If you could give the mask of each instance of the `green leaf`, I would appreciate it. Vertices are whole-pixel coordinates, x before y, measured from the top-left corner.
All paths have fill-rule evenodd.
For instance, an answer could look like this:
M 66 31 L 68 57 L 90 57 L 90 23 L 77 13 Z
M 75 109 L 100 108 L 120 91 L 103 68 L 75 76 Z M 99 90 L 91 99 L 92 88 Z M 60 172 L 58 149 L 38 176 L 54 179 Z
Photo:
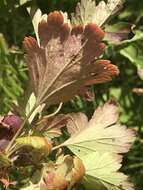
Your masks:
M 3 34 L 0 33 L 0 51 L 2 52 L 0 52 L 3 56 L 3 54 L 8 54 L 8 47 L 4 37 Z
M 18 147 L 23 148 L 21 147 L 31 148 L 35 149 L 37 152 L 41 152 L 42 155 L 42 153 L 46 154 L 49 154 L 51 151 L 52 146 L 50 141 L 47 138 L 35 136 L 30 136 L 26 137 L 21 137 L 16 140 L 17 146 Z
M 129 45 L 129 46 L 120 50 L 120 54 L 124 56 L 125 57 L 130 60 L 130 62 L 136 65 L 139 77 L 143 80 L 143 56 L 142 52 L 137 45 L 133 44 L 134 45 Z
M 19 54 L 20 51 L 18 47 L 13 47 L 9 48 L 6 41 L 4 36 L 0 33 L 0 76 L 0 90 L 1 94 L 0 98 L 1 104 L 0 112 L 7 112 L 9 111 L 13 101 L 16 101 L 19 96 L 22 95 L 23 90 L 22 87 L 23 82 L 26 78 L 26 73 L 22 70 L 24 65 L 23 63 L 23 59 L 20 53 Z
M 125 40 L 119 44 L 123 45 L 127 45 L 134 42 L 141 40 L 143 40 L 143 32 L 138 30 L 137 30 L 133 32 L 135 33 L 135 35 L 132 39 L 126 40 Z
M 86 174 L 84 179 L 83 180 L 83 184 L 84 182 L 86 187 L 86 182 L 88 185 L 89 183 L 91 187 L 96 187 L 97 182 L 99 186 L 99 189 L 111 189 L 110 186 L 112 189 L 116 189 L 118 186 L 119 188 L 124 180 L 125 182 L 127 178 L 128 177 L 123 174 L 119 172 L 116 171 L 119 170 L 121 166 L 120 162 L 121 160 L 120 156 L 113 156 L 106 152 L 107 153 L 102 153 L 96 152 L 89 154 L 81 159 L 82 160 L 86 170 Z M 93 180 L 92 182 L 91 179 Z M 117 187 L 115 188 L 112 187 Z M 93 179 L 91 178 L 95 178 Z
M 85 166 L 86 170 L 86 174 L 90 176 L 94 176 L 96 178 L 105 182 L 107 182 L 114 185 L 119 186 L 119 185 L 124 179 L 125 177 L 125 179 L 127 178 L 123 175 L 119 173 L 119 175 L 118 177 L 118 173 L 115 172 L 120 169 L 121 165 L 120 162 L 118 164 L 118 158 L 120 160 L 120 156 L 115 157 L 111 156 L 112 155 L 108 153 L 104 153 L 94 152 L 95 153 L 91 153 L 82 158 L 84 166 Z
M 34 107 L 36 102 L 36 98 L 33 92 L 30 96 L 26 106 L 26 110 L 25 108 L 26 112 L 26 116 L 31 112 Z
M 126 190 L 128 189 L 124 188 L 124 184 L 126 183 L 129 185 L 127 181 L 127 176 L 117 171 L 119 170 L 121 166 L 120 161 L 121 163 L 121 156 L 117 155 L 113 155 L 107 152 L 103 153 L 95 152 L 82 157 L 82 160 L 86 170 L 86 172 L 85 176 L 82 181 L 86 188 L 91 190 L 96 188 L 96 190 L 124 190 L 122 189 Z
M 137 65 L 137 71 L 138 75 L 142 81 L 143 79 L 143 65 Z M 143 62 L 142 61 L 142 63 L 143 63 Z
M 120 49 L 120 54 L 127 58 L 128 59 L 137 66 L 138 66 L 138 65 L 143 67 L 143 55 L 141 51 L 138 49 L 140 48 L 135 45 L 129 45 L 128 47 L 124 48 L 121 50 Z
M 30 96 L 30 97 L 27 103 L 26 107 L 25 111 L 26 109 L 26 116 L 27 116 L 32 112 L 32 113 L 28 120 L 30 124 L 32 122 L 34 118 L 37 114 L 41 114 L 41 113 L 45 106 L 45 104 L 43 104 L 39 106 L 34 110 L 32 109 L 34 109 L 36 101 L 36 98 L 33 92 Z M 31 111 L 33 110 L 33 112 Z
M 71 137 L 61 145 L 59 146 L 66 146 L 74 153 L 80 157 L 85 154 L 89 154 L 89 153 L 98 151 L 101 152 L 105 152 L 105 151 L 117 153 L 124 153 L 128 151 L 134 140 L 134 133 L 131 129 L 127 129 L 126 126 L 120 126 L 122 125 L 116 123 L 118 119 L 118 110 L 117 106 L 113 103 L 111 102 L 107 102 L 103 107 L 99 107 L 95 112 L 91 120 L 87 123 L 85 121 L 85 125 L 80 121 L 82 118 L 79 119 L 79 115 L 72 115 L 72 121 L 70 118 L 70 124 L 66 125 L 68 126 L 68 131 L 70 132 L 72 127 L 72 131 L 75 131 L 75 133 L 72 133 Z

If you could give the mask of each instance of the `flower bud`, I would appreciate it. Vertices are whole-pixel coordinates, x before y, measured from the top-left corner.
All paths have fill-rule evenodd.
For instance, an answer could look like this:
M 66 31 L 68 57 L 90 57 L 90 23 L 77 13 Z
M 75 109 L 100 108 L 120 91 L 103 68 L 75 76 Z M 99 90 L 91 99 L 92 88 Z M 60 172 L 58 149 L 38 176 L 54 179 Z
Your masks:
M 13 132 L 17 131 L 20 127 L 22 123 L 22 120 L 19 116 L 12 114 L 10 115 L 5 116 L 2 122 L 4 124 L 10 126 L 10 130 L 11 128 Z
M 8 144 L 15 134 L 20 127 L 22 123 L 22 119 L 20 117 L 13 114 L 9 115 L 5 115 L 4 117 L 0 117 L 0 150 L 1 152 L 5 150 Z

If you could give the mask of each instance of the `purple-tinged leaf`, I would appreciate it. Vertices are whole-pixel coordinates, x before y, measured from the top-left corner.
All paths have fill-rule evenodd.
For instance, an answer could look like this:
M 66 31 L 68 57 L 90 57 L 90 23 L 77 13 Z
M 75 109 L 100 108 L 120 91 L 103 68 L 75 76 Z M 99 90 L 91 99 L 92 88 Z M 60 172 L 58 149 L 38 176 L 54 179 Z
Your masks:
M 103 54 L 105 48 L 105 44 L 101 42 L 104 37 L 104 32 L 95 24 L 88 24 L 84 26 L 77 26 L 72 28 L 70 24 L 64 22 L 64 15 L 60 12 L 54 12 L 47 15 L 47 20 L 43 19 L 39 24 L 39 30 L 40 48 L 37 43 L 37 41 L 31 37 L 27 38 L 27 36 L 24 41 L 24 45 L 27 52 L 26 59 L 29 69 L 33 90 L 36 96 L 37 100 L 37 105 L 44 103 L 51 104 L 55 104 L 66 101 L 74 97 L 74 95 L 78 94 L 78 90 L 88 85 L 106 82 L 112 79 L 112 77 L 119 73 L 118 68 L 110 63 L 110 61 L 104 60 L 98 60 L 100 55 Z

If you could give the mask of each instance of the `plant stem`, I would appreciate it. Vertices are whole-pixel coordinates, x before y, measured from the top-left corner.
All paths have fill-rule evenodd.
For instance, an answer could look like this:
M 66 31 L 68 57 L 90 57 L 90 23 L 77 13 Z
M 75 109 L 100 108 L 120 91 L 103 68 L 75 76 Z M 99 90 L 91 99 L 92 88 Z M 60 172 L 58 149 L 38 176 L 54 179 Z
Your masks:
M 55 116 L 57 114 L 58 114 L 62 107 L 63 103 L 61 102 L 58 107 L 56 111 L 51 114 L 48 115 L 43 118 L 45 119 Z
M 36 103 L 35 105 L 30 112 L 23 122 L 18 130 L 8 145 L 6 149 L 6 151 L 7 155 L 8 154 L 8 150 L 9 152 L 12 147 L 14 142 L 19 135 L 23 129 L 26 123 L 34 111 L 37 107 Z
M 58 145 L 52 148 L 52 151 L 58 149 L 62 147 L 62 144 L 61 144 L 59 145 Z
M 58 107 L 56 111 L 42 118 L 42 120 L 41 120 L 36 124 L 39 125 L 40 125 L 44 119 L 47 119 L 56 115 L 57 114 L 58 114 L 62 107 L 63 103 L 61 102 Z

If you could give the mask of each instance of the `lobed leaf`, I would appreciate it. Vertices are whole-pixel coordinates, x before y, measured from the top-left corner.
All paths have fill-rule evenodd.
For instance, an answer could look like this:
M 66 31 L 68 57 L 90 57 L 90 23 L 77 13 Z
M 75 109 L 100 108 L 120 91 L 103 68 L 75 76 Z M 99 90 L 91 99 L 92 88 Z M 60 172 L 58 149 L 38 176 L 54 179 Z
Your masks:
M 81 0 L 80 4 L 79 2 L 76 9 L 76 14 L 74 15 L 73 13 L 72 18 L 72 23 L 76 25 L 82 24 L 85 25 L 89 23 L 95 23 L 99 26 L 102 26 L 107 20 L 110 17 L 114 14 L 122 7 L 123 1 L 124 0 L 108 0 L 106 4 L 105 1 L 100 1 L 98 5 L 96 7 L 96 1 L 94 0 Z
M 87 189 L 89 189 L 94 190 L 92 189 L 101 190 L 125 190 L 129 189 L 129 188 L 125 187 L 125 184 L 129 186 L 128 187 L 130 186 L 130 189 L 130 190 L 134 190 L 131 187 L 132 186 L 127 180 L 127 176 L 120 172 L 118 172 L 121 166 L 120 161 L 121 163 L 121 156 L 117 155 L 113 155 L 107 152 L 103 153 L 95 152 L 82 157 L 82 160 L 86 170 L 86 172 L 85 176 L 82 181 L 86 188 Z
M 95 112 L 93 115 L 92 119 L 87 123 L 85 116 L 83 118 L 83 114 L 72 115 L 72 120 L 70 120 L 67 126 L 68 131 L 72 134 L 70 138 L 64 142 L 61 146 L 67 146 L 74 153 L 80 157 L 83 155 L 98 151 L 101 152 L 105 152 L 107 151 L 113 153 L 123 153 L 128 152 L 128 151 L 132 144 L 135 138 L 134 135 L 134 131 L 131 129 L 127 129 L 127 127 L 126 126 L 122 126 L 119 124 L 117 124 L 118 114 L 118 110 L 116 105 L 112 102 L 107 102 L 103 107 L 99 107 Z
M 99 56 L 104 52 L 105 45 L 101 42 L 104 36 L 104 32 L 95 24 L 88 24 L 84 26 L 71 27 L 70 22 L 65 23 L 65 16 L 60 12 L 55 11 L 44 17 L 39 24 L 39 30 L 40 48 L 37 43 L 37 42 L 34 38 L 30 37 L 26 37 L 24 41 L 24 45 L 27 52 L 26 59 L 29 69 L 33 90 L 37 99 L 37 105 L 44 103 L 51 104 L 56 104 L 60 102 L 64 102 L 74 97 L 74 95 L 78 94 L 78 90 L 88 85 L 110 81 L 112 77 L 118 74 L 118 68 L 110 63 L 110 61 L 104 60 L 99 60 Z

